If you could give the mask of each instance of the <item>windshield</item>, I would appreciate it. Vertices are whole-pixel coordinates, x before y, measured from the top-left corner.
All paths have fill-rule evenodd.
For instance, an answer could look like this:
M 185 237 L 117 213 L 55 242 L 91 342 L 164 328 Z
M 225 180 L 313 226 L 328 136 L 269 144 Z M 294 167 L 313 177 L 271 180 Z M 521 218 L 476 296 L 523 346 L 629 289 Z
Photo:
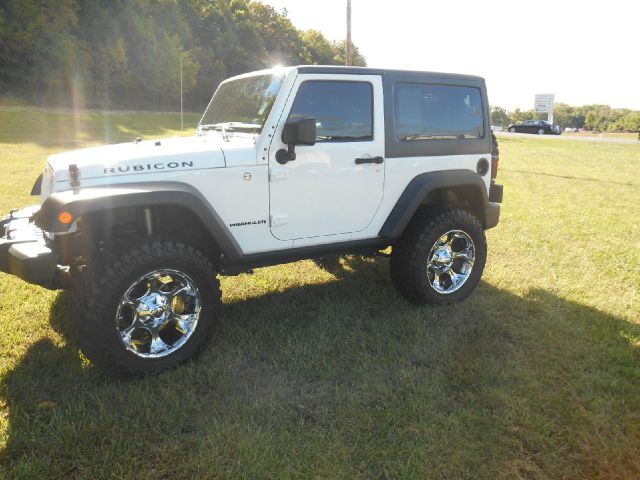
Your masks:
M 230 81 L 220 85 L 213 97 L 200 122 L 200 130 L 215 130 L 228 131 L 239 130 L 254 133 L 260 133 L 268 116 L 282 83 L 282 76 L 268 75 L 253 76 Z

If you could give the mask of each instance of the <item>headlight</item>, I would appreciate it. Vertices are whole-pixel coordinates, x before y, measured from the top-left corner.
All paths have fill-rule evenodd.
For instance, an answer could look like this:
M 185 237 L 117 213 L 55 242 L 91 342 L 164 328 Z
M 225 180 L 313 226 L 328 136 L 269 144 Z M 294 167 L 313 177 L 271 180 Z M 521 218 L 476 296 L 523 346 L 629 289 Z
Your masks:
M 53 186 L 54 175 L 53 170 L 49 164 L 47 164 L 43 173 L 42 176 L 41 188 L 40 189 L 41 203 L 52 194 Z
M 32 196 L 41 194 L 41 188 L 44 174 L 40 174 L 37 178 L 34 184 L 30 193 Z

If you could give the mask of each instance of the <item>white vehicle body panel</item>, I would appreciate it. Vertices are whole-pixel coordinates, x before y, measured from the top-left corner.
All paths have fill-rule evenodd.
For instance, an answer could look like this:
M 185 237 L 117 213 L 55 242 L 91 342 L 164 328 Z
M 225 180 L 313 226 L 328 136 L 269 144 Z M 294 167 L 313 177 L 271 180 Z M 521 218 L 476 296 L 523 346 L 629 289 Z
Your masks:
M 298 75 L 285 106 L 269 150 L 269 166 L 272 178 L 270 185 L 270 199 L 273 236 L 285 240 L 295 240 L 296 245 L 309 245 L 336 241 L 338 235 L 341 241 L 350 238 L 352 232 L 362 231 L 371 223 L 382 199 L 384 188 L 384 164 L 355 164 L 355 158 L 384 157 L 384 120 L 382 82 L 380 76 L 370 75 L 332 75 L 329 81 L 368 82 L 373 86 L 374 137 L 372 141 L 328 142 L 319 142 L 312 146 L 296 146 L 296 160 L 280 165 L 276 160 L 276 151 L 286 147 L 280 139 L 283 126 L 295 99 L 298 89 L 303 82 L 316 80 L 327 81 L 327 75 Z
M 249 166 L 222 169 L 214 172 L 208 171 L 192 179 L 191 184 L 203 194 L 205 198 L 215 209 L 245 254 L 257 253 L 291 247 L 293 242 L 279 240 L 272 235 L 269 226 L 269 204 L 268 199 L 269 193 L 268 172 L 267 165 L 255 165 Z
M 411 180 L 422 173 L 449 170 L 468 170 L 475 172 L 476 164 L 480 158 L 489 158 L 491 154 L 481 155 L 468 155 L 442 156 L 386 158 L 385 163 L 386 179 L 383 199 L 376 216 L 367 228 L 352 235 L 351 240 L 365 239 L 377 235 L 385 221 L 391 212 L 400 196 Z

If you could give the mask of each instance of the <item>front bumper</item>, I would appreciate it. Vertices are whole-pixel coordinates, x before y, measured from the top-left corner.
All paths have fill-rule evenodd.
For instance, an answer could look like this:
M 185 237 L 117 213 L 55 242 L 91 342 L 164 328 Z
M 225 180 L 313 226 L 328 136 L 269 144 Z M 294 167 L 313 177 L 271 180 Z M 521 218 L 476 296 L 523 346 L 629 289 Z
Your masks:
M 34 206 L 19 210 L 15 210 L 0 221 L 0 271 L 16 276 L 29 283 L 40 285 L 49 288 L 55 288 L 58 265 L 58 255 L 50 249 L 46 242 L 43 231 L 33 223 L 32 216 L 39 210 L 39 206 Z

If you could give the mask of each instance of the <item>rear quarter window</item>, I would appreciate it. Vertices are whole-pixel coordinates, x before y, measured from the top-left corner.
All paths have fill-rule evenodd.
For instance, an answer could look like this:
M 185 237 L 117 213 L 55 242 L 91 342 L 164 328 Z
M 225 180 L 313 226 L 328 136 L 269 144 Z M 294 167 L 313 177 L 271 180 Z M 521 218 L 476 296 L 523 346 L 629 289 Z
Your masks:
M 475 87 L 444 85 L 421 83 L 396 83 L 394 106 L 395 123 L 395 138 L 401 142 L 410 141 L 454 139 L 479 139 L 484 137 L 484 128 L 481 90 Z

